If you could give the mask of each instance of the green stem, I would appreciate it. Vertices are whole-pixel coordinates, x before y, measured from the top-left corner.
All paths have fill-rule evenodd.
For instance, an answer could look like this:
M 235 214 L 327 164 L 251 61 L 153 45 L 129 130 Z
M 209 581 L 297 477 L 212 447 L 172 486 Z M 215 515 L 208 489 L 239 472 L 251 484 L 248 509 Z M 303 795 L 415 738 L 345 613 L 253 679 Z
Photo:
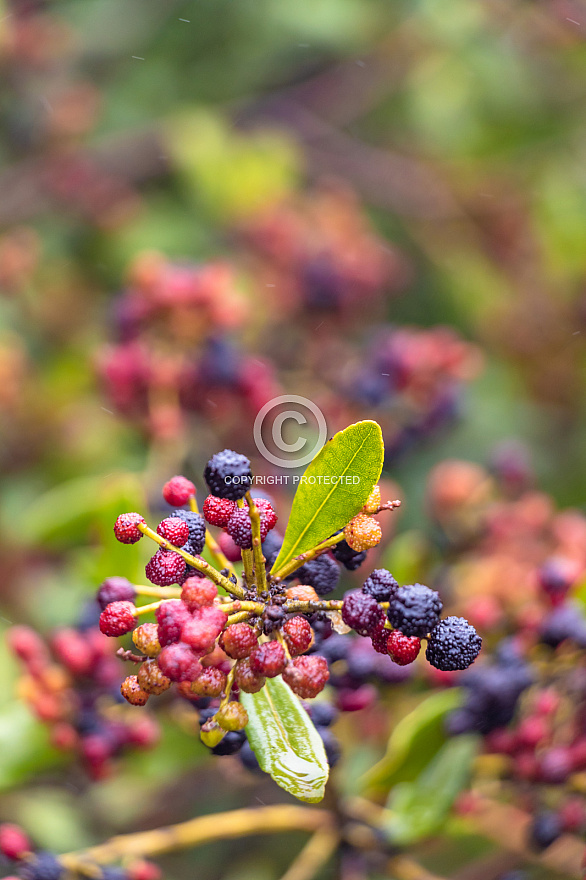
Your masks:
M 260 595 L 267 590 L 265 558 L 262 552 L 261 539 L 261 528 L 260 515 L 250 492 L 247 492 L 245 497 L 248 504 L 251 523 L 252 537 L 252 549 L 254 564 L 257 593 Z
M 287 577 L 307 562 L 344 539 L 344 535 L 342 531 L 341 533 L 333 536 L 321 542 L 317 545 L 309 550 L 295 557 L 282 568 L 272 574 L 277 578 L 283 579 Z
M 341 611 L 343 604 L 343 600 L 327 600 L 314 601 L 292 600 L 288 600 L 283 607 L 284 611 L 287 613 L 297 612 L 302 613 L 311 613 L 323 611 Z
M 178 553 L 185 561 L 188 564 L 195 568 L 231 595 L 237 598 L 244 598 L 246 594 L 242 587 L 238 586 L 222 575 L 216 569 L 203 559 L 194 556 L 178 548 L 162 537 L 143 523 L 138 523 L 137 528 L 145 535 L 153 540 L 165 550 Z

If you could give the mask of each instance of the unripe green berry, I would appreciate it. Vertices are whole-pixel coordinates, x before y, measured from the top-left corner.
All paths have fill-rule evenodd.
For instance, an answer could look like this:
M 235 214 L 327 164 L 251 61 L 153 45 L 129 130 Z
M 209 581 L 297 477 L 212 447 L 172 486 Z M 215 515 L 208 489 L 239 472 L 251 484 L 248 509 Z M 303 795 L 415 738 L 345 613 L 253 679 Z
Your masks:
M 226 731 L 238 731 L 243 729 L 248 723 L 248 715 L 246 710 L 242 704 L 237 701 L 232 701 L 219 710 L 215 717 L 219 725 Z

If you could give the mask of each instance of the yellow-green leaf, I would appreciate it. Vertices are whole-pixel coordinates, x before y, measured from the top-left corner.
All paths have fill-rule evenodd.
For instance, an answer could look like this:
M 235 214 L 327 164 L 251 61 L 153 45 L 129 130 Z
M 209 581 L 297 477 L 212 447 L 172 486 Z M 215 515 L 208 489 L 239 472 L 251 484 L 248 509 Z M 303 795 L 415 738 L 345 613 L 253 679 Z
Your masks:
M 318 802 L 323 798 L 329 773 L 329 767 L 322 739 L 298 699 L 281 677 L 268 680 L 262 690 L 254 694 L 240 693 L 240 699 L 247 711 L 249 720 L 246 730 L 247 737 L 262 769 L 271 775 L 277 784 L 299 799 L 308 802 Z
M 324 446 L 312 461 L 302 477 L 293 502 L 291 513 L 280 552 L 271 571 L 276 572 L 296 556 L 312 548 L 346 525 L 362 508 L 381 474 L 384 456 L 384 447 L 381 428 L 375 421 L 366 420 L 351 425 L 336 434 Z

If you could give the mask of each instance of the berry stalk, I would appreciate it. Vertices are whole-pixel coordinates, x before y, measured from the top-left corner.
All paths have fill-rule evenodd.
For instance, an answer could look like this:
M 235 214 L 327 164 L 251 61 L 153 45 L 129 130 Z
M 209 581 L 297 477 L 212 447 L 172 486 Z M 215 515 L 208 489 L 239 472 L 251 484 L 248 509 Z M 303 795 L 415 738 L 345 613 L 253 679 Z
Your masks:
M 265 559 L 262 552 L 261 527 L 260 515 L 253 498 L 248 491 L 245 496 L 248 504 L 251 524 L 252 538 L 252 549 L 254 564 L 255 577 L 257 592 L 260 595 L 267 590 Z
M 196 557 L 182 550 L 163 538 L 143 523 L 138 523 L 136 527 L 143 534 L 156 542 L 165 550 L 179 554 L 185 561 L 188 564 L 202 573 L 217 585 L 222 587 L 227 592 L 237 598 L 245 598 L 246 593 L 242 588 L 223 576 L 212 566 L 204 560 Z
M 295 557 L 282 568 L 272 573 L 275 578 L 284 579 L 306 563 L 338 543 L 344 539 L 344 533 L 342 532 L 328 538 L 309 550 Z

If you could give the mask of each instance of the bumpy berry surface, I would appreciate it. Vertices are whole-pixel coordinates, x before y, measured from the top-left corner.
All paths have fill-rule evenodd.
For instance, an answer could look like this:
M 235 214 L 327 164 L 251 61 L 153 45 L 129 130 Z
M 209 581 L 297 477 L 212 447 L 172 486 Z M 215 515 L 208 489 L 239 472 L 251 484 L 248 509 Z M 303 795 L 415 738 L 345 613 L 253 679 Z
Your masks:
M 60 880 L 65 874 L 65 870 L 54 854 L 49 852 L 40 851 L 34 854 L 32 859 L 24 864 L 21 871 L 22 880 Z
M 107 604 L 116 601 L 134 601 L 136 594 L 135 587 L 126 578 L 113 576 L 106 579 L 101 585 L 97 594 L 97 600 L 101 609 L 104 610 Z
M 157 533 L 176 547 L 181 547 L 189 540 L 189 527 L 185 521 L 176 517 L 168 517 L 161 522 L 157 528 Z
M 22 829 L 17 825 L 7 823 L 0 825 L 0 852 L 9 859 L 14 860 L 21 859 L 24 854 L 31 851 L 32 848 L 28 837 Z
M 345 540 L 341 540 L 331 548 L 331 552 L 334 558 L 344 566 L 347 570 L 352 571 L 357 570 L 367 558 L 367 551 L 358 552 L 352 549 Z
M 313 631 L 308 621 L 303 617 L 298 615 L 287 620 L 282 627 L 284 637 L 290 652 L 293 656 L 305 653 L 309 648 L 313 639 Z
M 135 628 L 132 634 L 132 640 L 137 649 L 143 654 L 149 657 L 156 657 L 161 648 L 157 624 L 147 622 Z
M 238 661 L 235 665 L 235 681 L 239 689 L 247 693 L 257 693 L 264 687 L 266 680 L 265 676 L 255 672 L 251 669 L 250 662 L 250 657 Z
M 137 523 L 145 524 L 145 519 L 139 514 L 134 512 L 122 514 L 118 517 L 114 526 L 114 532 L 118 541 L 127 544 L 134 544 L 144 536 L 136 526 Z
M 150 582 L 158 586 L 166 586 L 178 583 L 184 574 L 186 565 L 184 560 L 179 554 L 159 549 L 150 560 L 145 567 L 145 574 Z
M 235 502 L 227 498 L 220 498 L 213 495 L 208 495 L 203 504 L 203 514 L 208 523 L 221 528 L 225 528 L 231 515 L 233 514 L 236 508 Z
M 342 608 L 342 618 L 345 623 L 361 635 L 366 636 L 376 631 L 379 627 L 384 618 L 382 610 L 373 597 L 360 591 L 354 591 L 345 596 Z
M 301 580 L 303 584 L 308 584 L 313 587 L 318 596 L 324 596 L 334 591 L 337 587 L 340 574 L 340 569 L 338 563 L 327 554 L 323 554 L 316 558 L 305 563 L 294 575 Z
M 139 668 L 137 675 L 139 685 L 146 693 L 158 695 L 162 693 L 171 686 L 171 680 L 164 675 L 155 659 L 148 659 Z
M 437 624 L 443 606 L 438 593 L 421 584 L 398 587 L 391 597 L 387 615 L 392 627 L 398 629 L 406 635 L 411 636 L 425 637 Z
M 286 655 L 283 647 L 278 641 L 270 641 L 257 646 L 251 653 L 249 657 L 251 670 L 255 673 L 271 678 L 275 677 L 283 672 L 286 664 Z
M 481 649 L 482 640 L 472 625 L 465 618 L 451 616 L 441 621 L 432 631 L 429 637 L 426 652 L 426 659 L 436 668 L 444 671 L 461 670 L 468 668 L 475 661 Z
M 385 602 L 389 601 L 391 597 L 399 586 L 396 580 L 390 572 L 384 569 L 375 569 L 363 584 L 362 591 L 371 595 L 378 602 Z
M 358 552 L 363 552 L 376 546 L 380 541 L 382 537 L 382 529 L 379 523 L 369 515 L 360 513 L 350 521 L 344 530 L 344 537 L 350 548 Z
M 393 662 L 400 666 L 406 666 L 413 662 L 419 654 L 421 647 L 421 640 L 416 636 L 406 636 L 401 631 L 396 630 L 391 632 L 387 641 L 387 651 Z
M 195 495 L 196 490 L 194 484 L 184 476 L 178 475 L 170 479 L 164 486 L 162 492 L 165 501 L 172 506 L 182 506 L 188 503 L 190 495 Z
M 245 622 L 229 625 L 223 633 L 221 639 L 221 646 L 227 655 L 234 659 L 242 659 L 249 656 L 251 652 L 258 644 L 258 638 L 254 629 Z
M 163 603 L 156 609 L 155 614 L 158 624 L 158 637 L 160 644 L 164 647 L 172 643 L 179 641 L 183 627 L 192 616 L 185 604 L 180 599 L 173 599 Z
M 211 494 L 221 498 L 225 498 L 235 501 L 243 497 L 250 488 L 252 483 L 252 478 L 250 462 L 246 457 L 226 448 L 212 457 L 208 462 L 204 471 L 204 478 Z
M 379 654 L 388 656 L 388 640 L 391 633 L 390 629 L 384 627 L 384 620 L 381 625 L 379 625 L 375 631 L 370 634 L 373 648 Z
M 148 702 L 149 694 L 141 688 L 136 675 L 130 675 L 121 683 L 121 694 L 127 702 L 134 706 L 144 706 Z
M 187 524 L 189 531 L 189 535 L 181 549 L 195 556 L 199 556 L 204 549 L 206 537 L 206 527 L 204 519 L 202 515 L 193 511 L 177 509 L 172 512 L 172 517 L 181 519 Z
M 210 666 L 203 669 L 200 675 L 191 685 L 191 689 L 194 694 L 204 697 L 217 697 L 222 694 L 226 687 L 227 679 L 226 673 L 214 666 Z
M 216 720 L 224 730 L 231 731 L 238 731 L 243 730 L 248 723 L 248 715 L 245 708 L 238 701 L 232 701 L 219 710 L 216 716 Z
M 180 642 L 169 645 L 162 649 L 157 661 L 164 675 L 175 682 L 193 681 L 198 677 L 201 672 L 202 668 L 197 656 L 186 643 Z
M 226 527 L 226 531 L 238 546 L 243 549 L 250 549 L 252 546 L 252 530 L 250 517 L 248 507 L 244 508 L 236 508 L 230 517 Z M 260 533 L 261 541 L 265 540 L 269 532 L 272 527 L 271 523 L 276 523 L 277 519 L 271 504 L 264 499 L 259 498 L 254 500 L 259 513 L 260 521 Z
M 133 603 L 126 601 L 109 603 L 101 614 L 99 624 L 100 630 L 103 634 L 111 637 L 115 637 L 123 635 L 131 631 L 134 627 L 136 622 L 135 613 L 135 607 Z
M 217 587 L 211 580 L 204 578 L 191 577 L 186 580 L 182 586 L 181 599 L 190 611 L 194 611 L 199 608 L 206 606 L 211 606 L 217 595 Z
M 329 671 L 327 662 L 325 658 L 317 655 L 295 657 L 283 673 L 283 679 L 301 699 L 310 699 L 316 697 L 323 689 L 329 679 Z
M 192 618 L 185 623 L 181 635 L 181 640 L 187 644 L 198 653 L 205 654 L 212 650 L 216 640 L 226 623 L 226 614 L 216 607 L 204 607 L 195 611 Z

